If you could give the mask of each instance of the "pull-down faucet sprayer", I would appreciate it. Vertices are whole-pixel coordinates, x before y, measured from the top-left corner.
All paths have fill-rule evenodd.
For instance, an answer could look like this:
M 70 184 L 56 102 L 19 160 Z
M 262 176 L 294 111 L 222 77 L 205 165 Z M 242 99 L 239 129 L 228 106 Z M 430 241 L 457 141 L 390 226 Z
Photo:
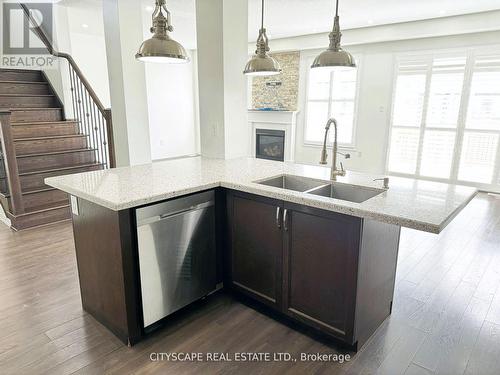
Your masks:
M 331 180 L 335 181 L 337 178 L 337 176 L 345 176 L 346 173 L 343 167 L 343 163 L 340 163 L 341 169 L 337 169 L 337 154 L 343 155 L 346 159 L 350 159 L 350 154 L 343 154 L 338 151 L 338 133 L 337 122 L 334 118 L 330 118 L 327 123 L 325 127 L 325 133 L 323 147 L 322 151 L 321 156 L 320 164 L 325 165 L 327 164 L 328 153 L 327 152 L 327 145 L 328 135 L 330 128 L 333 123 L 334 127 L 334 131 L 333 154 L 333 158 L 331 172 Z

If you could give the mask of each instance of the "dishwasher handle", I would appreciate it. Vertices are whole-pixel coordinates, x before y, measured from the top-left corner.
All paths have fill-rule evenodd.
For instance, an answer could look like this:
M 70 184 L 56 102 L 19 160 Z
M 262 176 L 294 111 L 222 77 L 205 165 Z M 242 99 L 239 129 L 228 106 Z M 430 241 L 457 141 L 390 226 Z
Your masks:
M 207 208 L 214 206 L 215 202 L 213 201 L 206 202 L 181 209 L 164 213 L 160 215 L 153 216 L 144 218 L 136 223 L 138 227 L 160 221 L 180 215 L 193 211 L 195 211 Z

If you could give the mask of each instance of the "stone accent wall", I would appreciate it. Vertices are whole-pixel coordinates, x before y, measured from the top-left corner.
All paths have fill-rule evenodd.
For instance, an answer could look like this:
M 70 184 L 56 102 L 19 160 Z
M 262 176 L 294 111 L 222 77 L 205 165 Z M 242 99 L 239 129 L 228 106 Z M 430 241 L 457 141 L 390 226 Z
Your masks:
M 280 63 L 282 70 L 282 74 L 268 77 L 254 77 L 252 81 L 252 104 L 254 109 L 265 108 L 269 108 L 282 110 L 297 111 L 299 78 L 300 51 L 292 52 L 270 54 Z

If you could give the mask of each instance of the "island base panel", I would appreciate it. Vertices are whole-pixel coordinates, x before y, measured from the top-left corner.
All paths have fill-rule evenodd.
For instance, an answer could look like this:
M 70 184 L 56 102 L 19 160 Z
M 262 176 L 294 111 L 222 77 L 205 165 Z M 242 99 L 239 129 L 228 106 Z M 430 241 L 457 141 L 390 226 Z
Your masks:
M 383 223 L 372 220 L 364 219 L 362 233 L 360 251 L 358 263 L 358 273 L 355 320 L 355 336 L 360 349 L 380 326 L 391 314 L 395 283 L 396 269 L 401 228 L 400 226 Z
M 132 221 L 132 210 L 113 211 L 85 200 L 78 198 L 78 214 L 73 213 L 73 226 L 78 270 L 82 303 L 83 308 L 102 324 L 113 332 L 124 344 L 133 345 L 142 337 L 142 331 L 140 327 L 140 303 L 137 278 L 138 274 L 136 241 L 131 227 Z

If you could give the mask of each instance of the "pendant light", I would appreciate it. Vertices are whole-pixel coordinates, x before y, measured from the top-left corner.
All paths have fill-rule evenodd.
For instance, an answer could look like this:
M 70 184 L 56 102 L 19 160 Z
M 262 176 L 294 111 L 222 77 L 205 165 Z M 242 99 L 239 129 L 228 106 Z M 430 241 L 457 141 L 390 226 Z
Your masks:
M 338 11 L 339 5 L 339 0 L 336 0 L 336 10 L 333 31 L 329 34 L 330 44 L 328 48 L 315 58 L 311 68 L 327 68 L 331 69 L 335 67 L 357 67 L 353 56 L 348 52 L 341 48 L 341 38 L 342 34 L 340 30 Z
M 139 49 L 139 51 L 136 55 L 137 60 L 145 62 L 170 63 L 184 63 L 189 62 L 189 58 L 183 46 L 174 40 L 170 38 L 169 33 L 173 31 L 171 23 L 171 15 L 166 6 L 166 0 L 156 0 L 156 6 L 152 16 L 152 24 L 151 31 L 153 37 L 143 42 Z
M 262 0 L 262 8 L 261 27 L 259 31 L 259 35 L 257 40 L 255 53 L 245 66 L 244 73 L 245 75 L 254 76 L 268 76 L 280 74 L 281 70 L 279 63 L 272 57 L 267 54 L 270 50 L 268 43 L 269 40 L 266 34 L 266 30 L 264 27 L 264 0 Z

